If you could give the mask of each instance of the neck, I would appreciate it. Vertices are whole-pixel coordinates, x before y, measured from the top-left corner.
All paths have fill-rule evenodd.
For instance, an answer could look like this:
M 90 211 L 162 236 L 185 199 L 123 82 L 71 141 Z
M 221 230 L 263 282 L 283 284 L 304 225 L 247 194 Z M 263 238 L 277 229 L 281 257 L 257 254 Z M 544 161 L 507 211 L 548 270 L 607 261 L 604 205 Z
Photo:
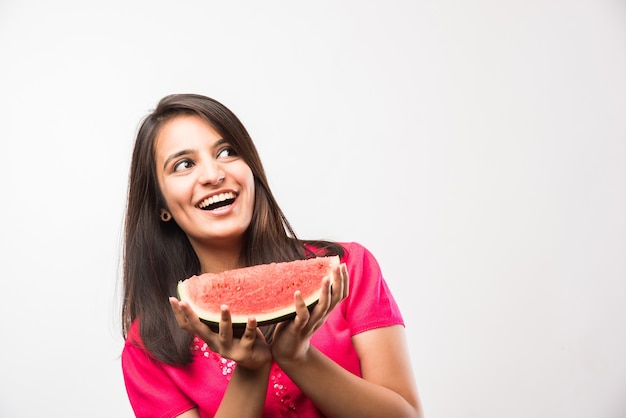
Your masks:
M 217 244 L 210 245 L 197 243 L 191 243 L 199 259 L 201 268 L 201 273 L 216 273 L 235 268 L 242 267 L 240 259 L 242 244 L 239 240 L 236 242 L 221 242 Z

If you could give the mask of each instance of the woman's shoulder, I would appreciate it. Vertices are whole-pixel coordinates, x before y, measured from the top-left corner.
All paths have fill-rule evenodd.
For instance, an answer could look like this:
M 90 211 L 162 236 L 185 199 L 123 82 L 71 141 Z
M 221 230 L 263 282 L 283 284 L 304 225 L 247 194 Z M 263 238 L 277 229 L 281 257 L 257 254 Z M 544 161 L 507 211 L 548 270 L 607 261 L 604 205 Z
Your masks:
M 344 250 L 344 254 L 342 258 L 345 263 L 351 260 L 373 259 L 375 257 L 373 255 L 367 247 L 359 242 L 351 241 L 346 242 L 337 242 Z
M 368 261 L 375 261 L 375 258 L 368 248 L 359 242 L 353 241 L 334 241 L 308 240 L 304 242 L 305 250 L 309 257 L 318 257 L 323 256 L 338 255 L 343 262 L 346 263 Z
M 126 346 L 130 345 L 136 347 L 144 349 L 144 345 L 141 339 L 140 331 L 139 318 L 135 318 L 131 323 L 126 334 L 125 341 Z

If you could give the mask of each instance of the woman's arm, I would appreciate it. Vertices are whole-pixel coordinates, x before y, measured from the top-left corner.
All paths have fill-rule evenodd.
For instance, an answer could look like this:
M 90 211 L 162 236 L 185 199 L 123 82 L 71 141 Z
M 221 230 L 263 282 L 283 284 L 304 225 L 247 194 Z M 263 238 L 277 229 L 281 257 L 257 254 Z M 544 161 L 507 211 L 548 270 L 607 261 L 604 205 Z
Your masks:
M 187 303 L 171 297 L 170 302 L 178 323 L 182 328 L 204 340 L 212 351 L 219 353 L 222 357 L 229 358 L 237 363 L 215 416 L 217 418 L 234 417 L 238 418 L 251 417 L 261 417 L 264 406 L 271 364 L 271 355 L 269 347 L 266 342 L 254 319 L 249 319 L 245 330 L 240 340 L 233 338 L 231 316 L 227 306 L 223 307 L 218 333 L 212 332 L 207 325 L 203 324 Z M 194 418 L 199 415 L 195 409 L 178 416 L 188 418 Z
M 199 418 L 199 414 L 198 410 L 194 408 L 194 409 L 187 411 L 181 414 L 176 416 L 175 418 Z
M 292 322 L 280 324 L 277 328 L 271 348 L 274 359 L 282 369 L 303 392 L 327 416 L 332 418 L 403 417 L 417 418 L 423 415 L 414 381 L 404 327 L 399 325 L 377 328 L 353 335 L 352 341 L 360 361 L 362 378 L 357 376 L 342 367 L 310 344 L 310 338 L 326 320 L 330 312 L 349 295 L 349 280 L 347 266 L 343 264 L 333 270 L 331 277 L 323 280 L 319 303 L 309 313 L 298 291 L 295 296 L 297 316 Z
M 223 398 L 217 411 L 214 418 L 223 418 L 232 417 L 236 418 L 245 417 L 261 417 L 264 406 L 270 369 L 269 365 L 253 370 L 239 366 L 235 367 Z M 177 418 L 199 418 L 199 411 L 195 408 L 177 416 Z
M 361 362 L 362 378 L 351 373 L 340 366 L 311 345 L 304 356 L 280 362 L 281 368 L 315 404 L 325 415 L 332 418 L 351 417 L 369 418 L 422 417 L 422 410 L 414 379 L 409 356 L 404 328 L 398 325 L 363 332 L 353 337 L 353 342 Z
M 214 418 L 241 417 L 261 417 L 265 401 L 270 370 L 270 363 L 260 368 L 252 370 L 238 365 L 234 370 L 226 391 L 216 414 Z
M 261 417 L 262 415 L 267 389 L 267 382 L 269 377 L 270 365 L 258 369 L 252 370 L 237 366 L 233 371 L 232 376 L 220 405 L 214 417 L 219 418 Z M 193 409 L 177 416 L 177 418 L 199 418 L 199 414 L 197 409 Z

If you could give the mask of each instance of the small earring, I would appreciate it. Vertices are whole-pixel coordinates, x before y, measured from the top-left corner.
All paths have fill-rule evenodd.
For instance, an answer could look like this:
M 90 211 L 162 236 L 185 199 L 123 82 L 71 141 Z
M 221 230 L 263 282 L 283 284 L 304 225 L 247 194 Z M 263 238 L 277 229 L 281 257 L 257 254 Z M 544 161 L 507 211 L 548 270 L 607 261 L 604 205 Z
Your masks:
M 160 217 L 163 222 L 169 222 L 172 218 L 171 214 L 168 212 L 162 209 L 161 212 Z

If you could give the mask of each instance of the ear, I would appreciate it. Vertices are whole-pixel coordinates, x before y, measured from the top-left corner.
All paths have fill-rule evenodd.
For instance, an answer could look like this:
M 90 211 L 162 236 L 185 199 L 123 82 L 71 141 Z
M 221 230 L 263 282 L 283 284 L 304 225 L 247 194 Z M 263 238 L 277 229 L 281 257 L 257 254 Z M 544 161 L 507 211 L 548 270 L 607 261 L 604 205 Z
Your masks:
M 160 212 L 160 217 L 163 222 L 169 222 L 172 218 L 171 214 L 166 210 L 165 209 L 161 209 Z

